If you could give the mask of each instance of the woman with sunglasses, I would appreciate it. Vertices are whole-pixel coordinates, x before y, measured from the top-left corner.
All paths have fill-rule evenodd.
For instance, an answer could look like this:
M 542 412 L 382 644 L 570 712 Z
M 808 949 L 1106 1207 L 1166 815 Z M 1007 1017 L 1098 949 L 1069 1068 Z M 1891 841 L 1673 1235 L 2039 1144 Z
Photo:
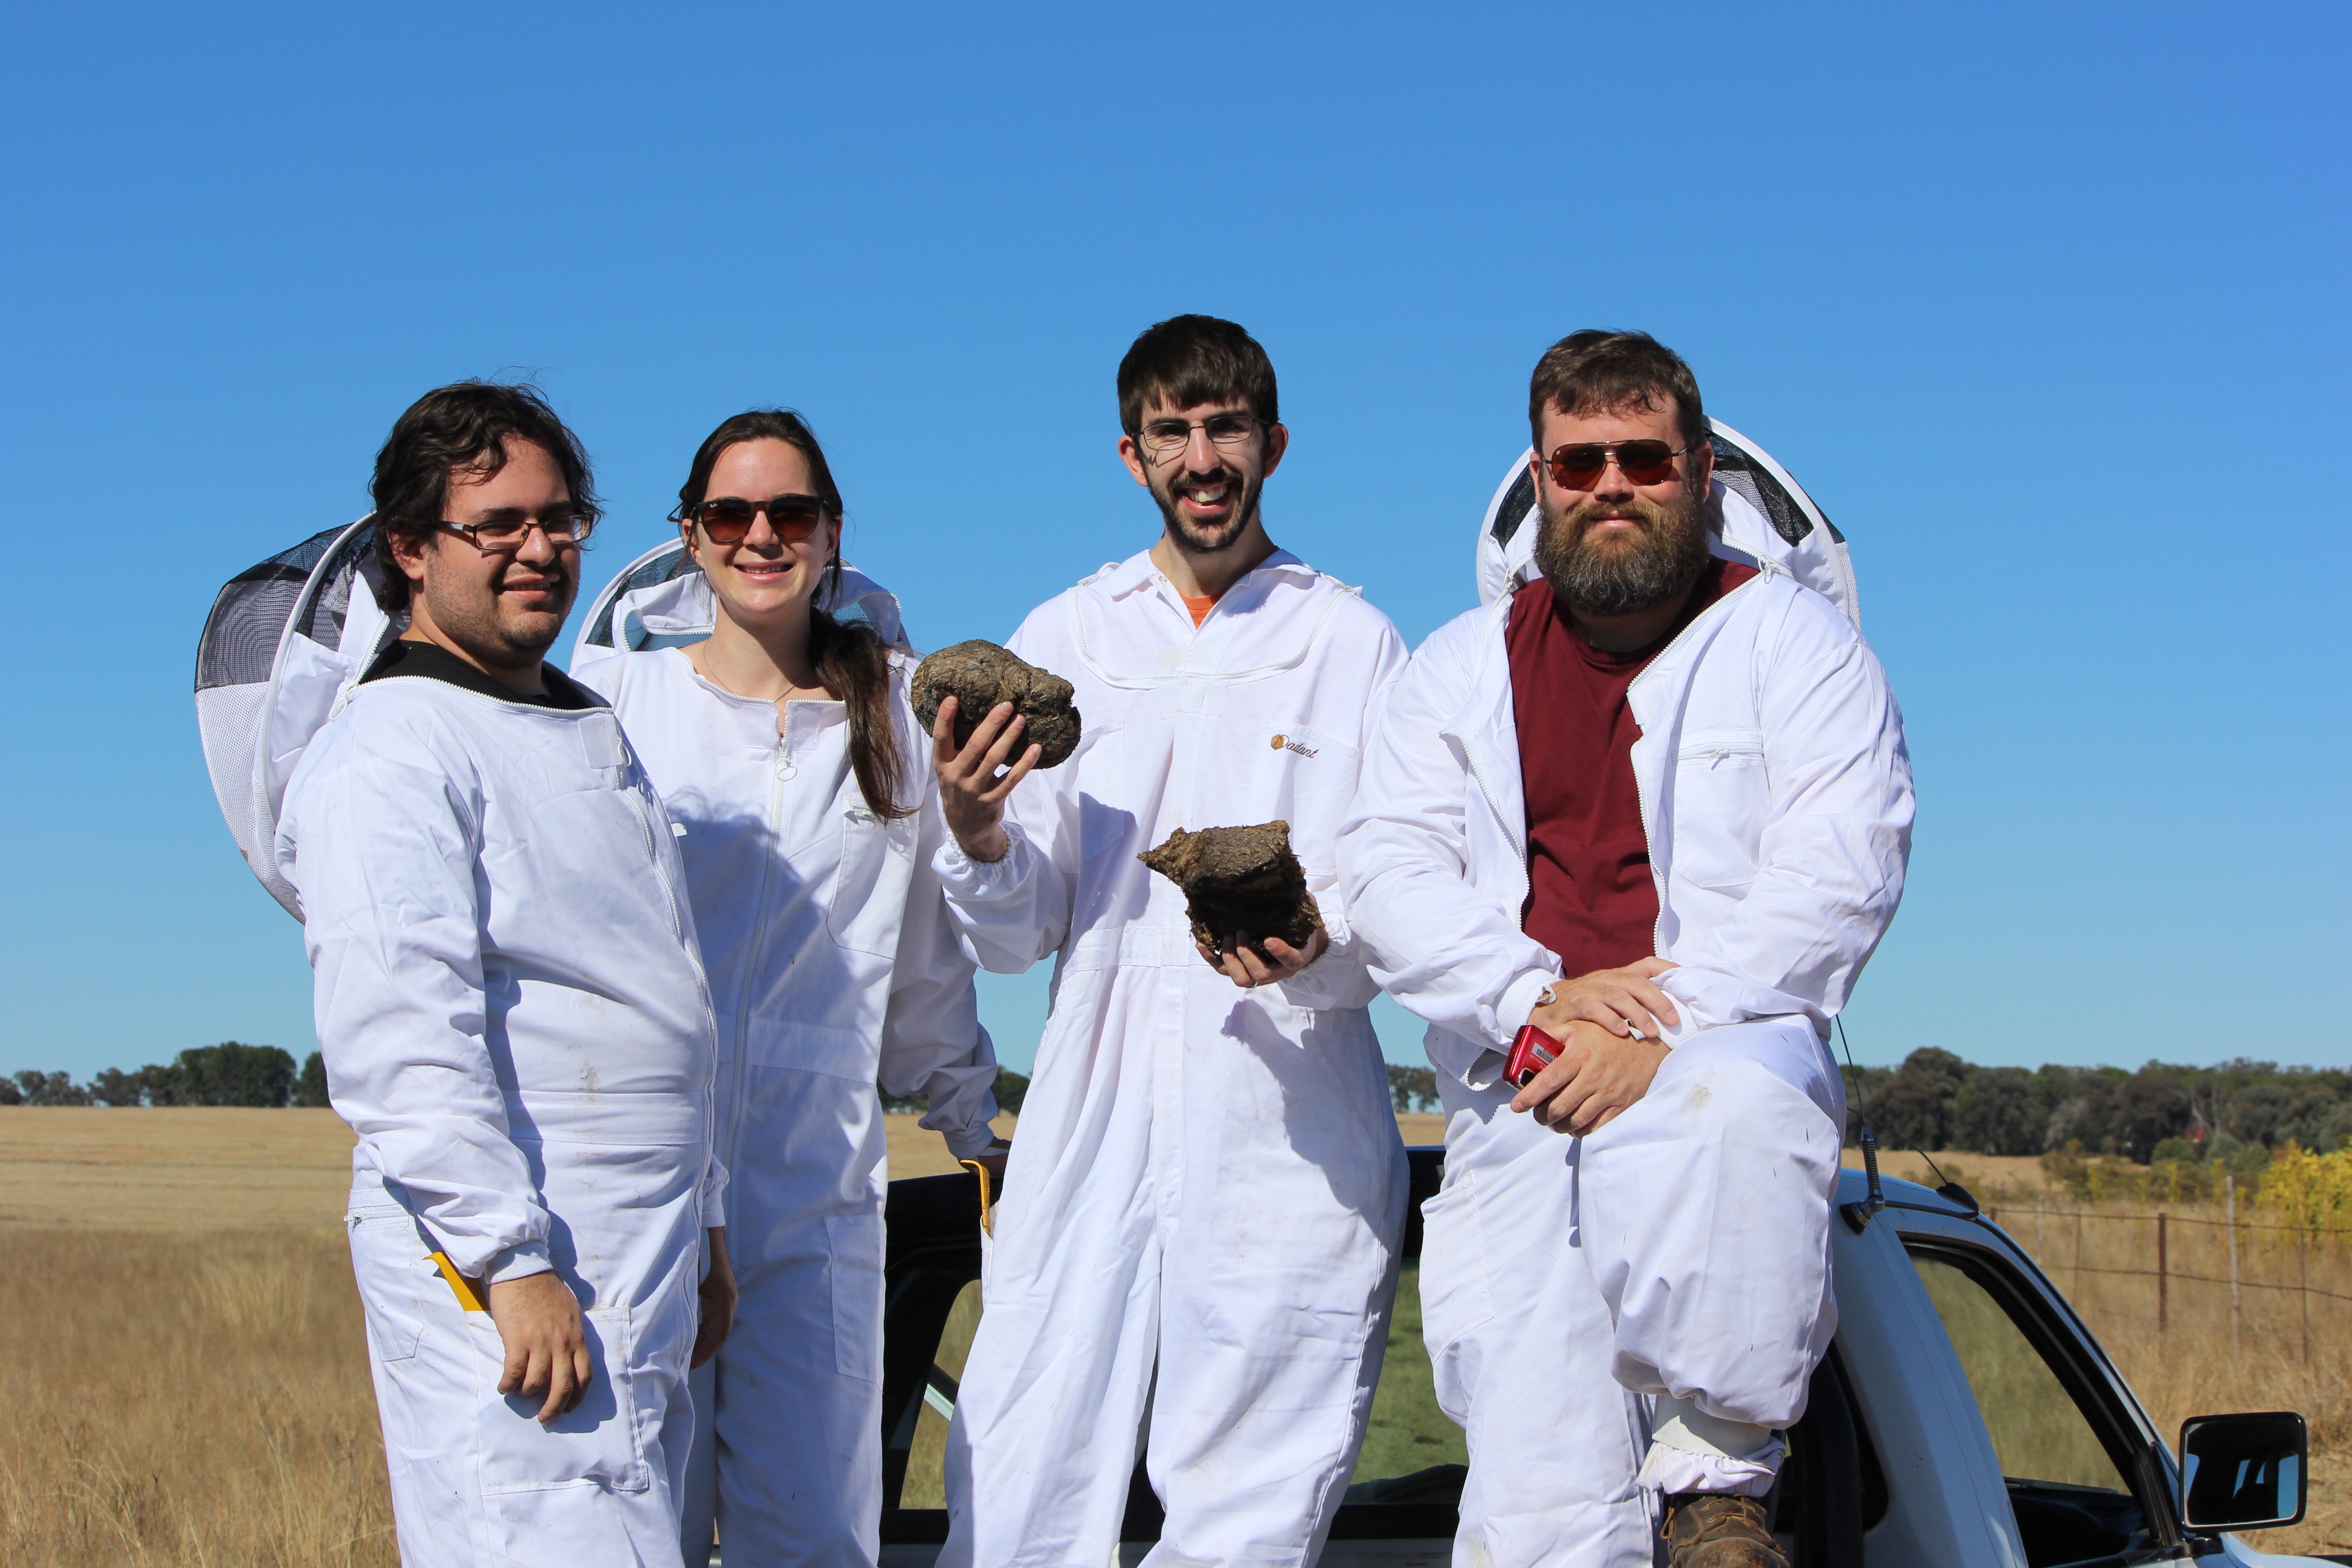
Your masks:
M 674 823 L 718 1021 L 717 1140 L 730 1177 L 725 1207 L 739 1300 L 727 1348 L 694 1382 L 697 1431 L 683 1514 L 688 1564 L 707 1560 L 715 1510 L 730 1563 L 874 1563 L 878 1549 L 886 1132 L 877 1093 L 929 1095 L 926 1119 L 959 1158 L 991 1157 L 994 1057 L 930 862 L 945 834 L 929 748 L 905 692 L 909 659 L 866 624 L 821 608 L 840 581 L 841 500 L 816 439 L 794 413 L 752 410 L 720 424 L 697 452 L 673 518 L 714 605 L 707 640 L 606 658 L 584 672 L 609 697 Z

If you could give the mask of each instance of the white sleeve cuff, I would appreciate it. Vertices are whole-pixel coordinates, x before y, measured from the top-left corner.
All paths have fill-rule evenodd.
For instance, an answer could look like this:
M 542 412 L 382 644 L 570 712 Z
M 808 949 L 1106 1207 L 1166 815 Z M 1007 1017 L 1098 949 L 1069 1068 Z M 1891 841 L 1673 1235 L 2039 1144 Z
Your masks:
M 1008 822 L 1003 826 L 1008 841 L 1006 853 L 995 861 L 981 861 L 970 856 L 950 834 L 933 855 L 932 870 L 951 894 L 982 900 L 1002 898 L 1017 889 L 1027 879 L 1027 856 L 1031 849 L 1018 827 Z
M 960 1161 L 973 1159 L 989 1152 L 997 1136 L 988 1121 L 983 1121 L 971 1127 L 950 1131 L 942 1130 L 942 1136 L 951 1154 Z
M 547 1246 L 542 1242 L 529 1242 L 509 1248 L 486 1270 L 483 1277 L 486 1284 L 500 1283 L 553 1270 Z
M 1507 987 L 1496 1008 L 1496 1017 L 1502 1032 L 1498 1042 L 1506 1048 L 1527 1024 L 1543 992 L 1559 979 L 1559 974 L 1538 970 L 1522 974 Z

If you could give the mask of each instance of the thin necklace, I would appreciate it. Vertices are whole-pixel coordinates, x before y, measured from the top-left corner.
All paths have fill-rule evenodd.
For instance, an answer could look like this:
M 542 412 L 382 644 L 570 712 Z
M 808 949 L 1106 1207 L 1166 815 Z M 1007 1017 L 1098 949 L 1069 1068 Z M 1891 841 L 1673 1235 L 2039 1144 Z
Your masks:
M 772 699 L 762 698 L 738 690 L 720 679 L 708 668 L 706 660 L 698 655 L 709 645 L 707 640 L 685 649 L 690 665 L 698 675 L 728 694 L 748 700 L 767 700 L 780 708 L 791 700 L 836 700 L 823 685 L 803 688 L 787 678 L 787 686 L 784 692 Z M 814 698 L 800 698 L 793 694 L 803 691 L 815 693 Z

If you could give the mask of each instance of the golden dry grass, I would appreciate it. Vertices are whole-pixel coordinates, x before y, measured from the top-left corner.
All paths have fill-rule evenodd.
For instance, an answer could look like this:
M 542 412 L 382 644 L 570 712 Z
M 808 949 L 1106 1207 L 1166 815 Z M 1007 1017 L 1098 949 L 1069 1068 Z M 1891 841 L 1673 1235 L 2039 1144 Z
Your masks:
M 352 1134 L 331 1110 L 210 1108 L 134 1109 L 14 1107 L 0 1112 L 0 1226 L 100 1226 L 177 1231 L 336 1225 L 350 1185 Z
M 7 1232 L 9 1263 L 0 1275 L 0 1562 L 51 1568 L 206 1564 L 306 1568 L 394 1563 L 390 1510 L 360 1315 L 340 1230 L 332 1226 L 260 1231 L 249 1227 L 178 1234 L 111 1228 L 45 1229 L 19 1224 Z
M 158 1565 L 380 1565 L 396 1561 L 362 1331 L 340 1225 L 351 1138 L 331 1113 L 300 1111 L 46 1110 L 0 1110 L 0 1225 L 10 1259 L 0 1279 L 0 1563 L 76 1568 Z M 2236 1335 L 2226 1289 L 2189 1277 L 2227 1278 L 2226 1231 L 2190 1224 L 2210 1211 L 2174 1208 L 2168 1228 L 2168 1323 L 2158 1328 L 2154 1281 L 2127 1270 L 2153 1268 L 2152 1211 L 2112 1207 L 2084 1222 L 2057 1217 L 2084 1205 L 2039 1187 L 2039 1165 L 1958 1155 L 1958 1180 L 2000 1197 L 1994 1213 L 2071 1298 L 2167 1433 L 2190 1414 L 2263 1408 L 2300 1409 L 2313 1424 L 2312 1516 L 2304 1525 L 2256 1538 L 2269 1551 L 2352 1551 L 2352 1302 L 2258 1286 L 2297 1282 L 2352 1296 L 2352 1256 L 2296 1252 L 2279 1237 L 2242 1230 Z M 953 1169 L 939 1138 L 896 1116 L 888 1125 L 894 1173 L 909 1176 Z M 1407 1142 L 1440 1142 L 1440 1117 L 1401 1117 Z M 1412 1347 L 1409 1334 L 1391 1351 L 1402 1373 Z M 1888 1172 L 1904 1175 L 1916 1156 L 1890 1155 Z

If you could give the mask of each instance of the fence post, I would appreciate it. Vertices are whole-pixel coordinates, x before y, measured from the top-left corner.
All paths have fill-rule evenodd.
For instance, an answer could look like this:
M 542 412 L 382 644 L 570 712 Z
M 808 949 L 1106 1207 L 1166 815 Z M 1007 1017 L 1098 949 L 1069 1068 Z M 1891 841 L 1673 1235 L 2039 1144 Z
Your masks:
M 2299 1223 L 2297 1227 L 2298 1286 L 2302 1321 L 2302 1360 L 2306 1366 L 2309 1361 L 2309 1321 L 2305 1233 Z
M 2241 1335 L 2240 1318 L 2239 1250 L 2235 1224 L 2234 1184 L 2233 1173 L 2224 1171 L 2225 1218 L 2228 1233 L 2228 1254 L 2232 1347 L 2234 1352 Z
M 2160 1334 L 2168 1329 L 2168 1221 L 2164 1212 L 2160 1211 L 2157 1216 L 2158 1238 L 2157 1252 L 2158 1291 L 2158 1319 Z

